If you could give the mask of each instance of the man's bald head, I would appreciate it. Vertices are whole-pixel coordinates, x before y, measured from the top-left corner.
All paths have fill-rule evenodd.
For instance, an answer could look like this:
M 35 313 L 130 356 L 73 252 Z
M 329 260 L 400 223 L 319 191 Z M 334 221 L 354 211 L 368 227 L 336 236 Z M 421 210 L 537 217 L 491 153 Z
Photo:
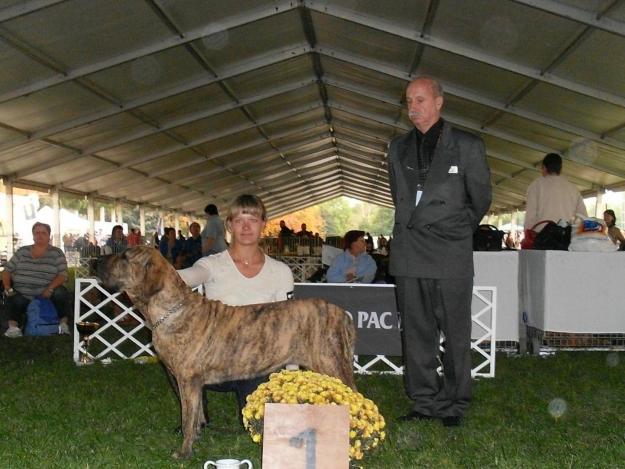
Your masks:
M 410 120 L 421 133 L 425 133 L 440 119 L 440 115 L 443 103 L 443 91 L 442 87 L 438 81 L 430 77 L 424 76 L 420 76 L 409 83 L 406 89 L 406 103 L 408 110 Z

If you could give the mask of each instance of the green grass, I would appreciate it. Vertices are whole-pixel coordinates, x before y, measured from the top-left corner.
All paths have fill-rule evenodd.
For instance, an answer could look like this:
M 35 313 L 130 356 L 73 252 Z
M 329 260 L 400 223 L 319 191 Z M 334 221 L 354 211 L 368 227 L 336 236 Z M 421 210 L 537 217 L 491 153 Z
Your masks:
M 139 365 L 129 362 L 117 362 L 108 366 L 76 367 L 71 360 L 71 337 L 51 337 L 47 338 L 0 339 L 0 468 L 99 468 L 136 467 L 147 468 L 200 467 L 205 460 L 227 457 L 250 458 L 256 468 L 260 468 L 261 450 L 239 426 L 236 416 L 236 403 L 233 394 L 210 393 L 207 404 L 211 417 L 209 428 L 195 444 L 193 457 L 183 462 L 173 460 L 170 453 L 181 444 L 181 438 L 172 432 L 179 419 L 178 403 L 159 364 Z M 497 356 L 497 378 L 477 381 L 474 388 L 474 400 L 463 426 L 453 429 L 444 428 L 439 422 L 395 423 L 395 419 L 409 409 L 409 402 L 404 395 L 401 377 L 393 376 L 357 377 L 359 390 L 378 404 L 388 423 L 388 436 L 382 447 L 360 463 L 366 468 L 479 467 L 529 468 L 540 467 L 625 467 L 625 354 L 575 352 L 558 354 L 547 358 Z M 548 405 L 556 397 L 567 402 L 567 412 L 557 420 L 548 413 Z

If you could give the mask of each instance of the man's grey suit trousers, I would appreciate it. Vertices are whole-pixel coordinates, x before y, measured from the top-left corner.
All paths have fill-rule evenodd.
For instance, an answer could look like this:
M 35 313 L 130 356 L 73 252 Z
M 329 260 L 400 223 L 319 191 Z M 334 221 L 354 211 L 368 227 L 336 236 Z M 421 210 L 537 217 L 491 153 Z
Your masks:
M 471 306 L 473 282 L 473 277 L 453 279 L 435 279 L 404 277 L 396 277 L 398 304 L 401 313 L 402 327 L 402 342 L 404 353 L 404 375 L 406 391 L 413 404 L 413 410 L 425 415 L 441 418 L 453 416 L 462 416 L 469 405 L 471 397 L 471 355 L 470 351 L 471 331 Z M 439 343 L 441 331 L 444 336 L 444 352 L 441 357 Z M 436 370 L 443 361 L 443 377 L 439 376 Z

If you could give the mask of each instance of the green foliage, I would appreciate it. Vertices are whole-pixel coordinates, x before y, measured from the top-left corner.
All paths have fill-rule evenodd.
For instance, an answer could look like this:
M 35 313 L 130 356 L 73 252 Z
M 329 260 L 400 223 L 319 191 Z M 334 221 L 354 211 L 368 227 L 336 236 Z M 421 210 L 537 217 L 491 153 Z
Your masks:
M 356 229 L 362 230 L 370 233 L 374 236 L 381 234 L 387 235 L 392 233 L 392 229 L 394 217 L 394 210 L 390 208 L 375 205 L 342 197 L 340 197 L 324 203 L 320 205 L 321 215 L 325 222 L 326 226 L 326 233 L 329 235 L 337 235 L 341 236 L 349 230 Z
M 83 195 L 83 197 L 72 194 L 61 192 L 60 195 L 60 203 L 61 207 L 68 210 L 72 210 L 76 212 L 82 216 L 86 218 L 88 210 L 88 201 Z
M 179 405 L 159 364 L 138 365 L 128 361 L 120 361 L 108 366 L 76 367 L 71 359 L 73 337 L 54 337 L 11 339 L 0 337 L 0 468 L 108 468 L 112 467 L 153 468 L 198 468 L 207 460 L 227 457 L 250 458 L 256 468 L 260 468 L 261 452 L 238 423 L 236 402 L 233 393 L 206 392 L 210 424 L 194 445 L 194 455 L 186 461 L 176 461 L 169 455 L 181 444 L 181 437 L 171 432 L 179 423 Z M 397 423 L 395 419 L 409 410 L 409 401 L 404 395 L 401 376 L 358 376 L 358 390 L 377 403 L 388 424 L 388 436 L 381 448 L 357 464 L 369 469 L 433 467 L 453 468 L 476 467 L 530 468 L 593 467 L 620 467 L 625 453 L 625 399 L 622 389 L 625 370 L 625 353 L 573 352 L 558 354 L 549 358 L 497 356 L 497 378 L 475 381 L 473 401 L 463 425 L 452 429 L 445 428 L 437 421 Z M 562 398 L 567 404 L 567 411 L 559 418 L 553 418 L 547 410 L 553 398 Z
M 394 209 L 378 206 L 372 217 L 370 225 L 363 229 L 375 237 L 378 235 L 391 235 L 392 233 L 394 222 Z
M 325 223 L 325 232 L 327 236 L 335 235 L 342 236 L 344 233 L 352 228 L 350 224 L 350 210 L 347 199 L 343 197 L 340 197 L 324 203 L 319 206 L 322 217 Z

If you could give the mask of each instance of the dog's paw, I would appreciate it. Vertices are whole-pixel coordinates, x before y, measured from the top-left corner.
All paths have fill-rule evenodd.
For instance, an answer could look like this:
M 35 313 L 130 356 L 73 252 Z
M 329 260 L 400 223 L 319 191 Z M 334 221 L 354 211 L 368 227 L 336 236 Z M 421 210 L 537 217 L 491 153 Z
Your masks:
M 172 457 L 175 459 L 180 460 L 189 458 L 191 454 L 191 451 L 187 451 L 177 450 L 172 453 Z

